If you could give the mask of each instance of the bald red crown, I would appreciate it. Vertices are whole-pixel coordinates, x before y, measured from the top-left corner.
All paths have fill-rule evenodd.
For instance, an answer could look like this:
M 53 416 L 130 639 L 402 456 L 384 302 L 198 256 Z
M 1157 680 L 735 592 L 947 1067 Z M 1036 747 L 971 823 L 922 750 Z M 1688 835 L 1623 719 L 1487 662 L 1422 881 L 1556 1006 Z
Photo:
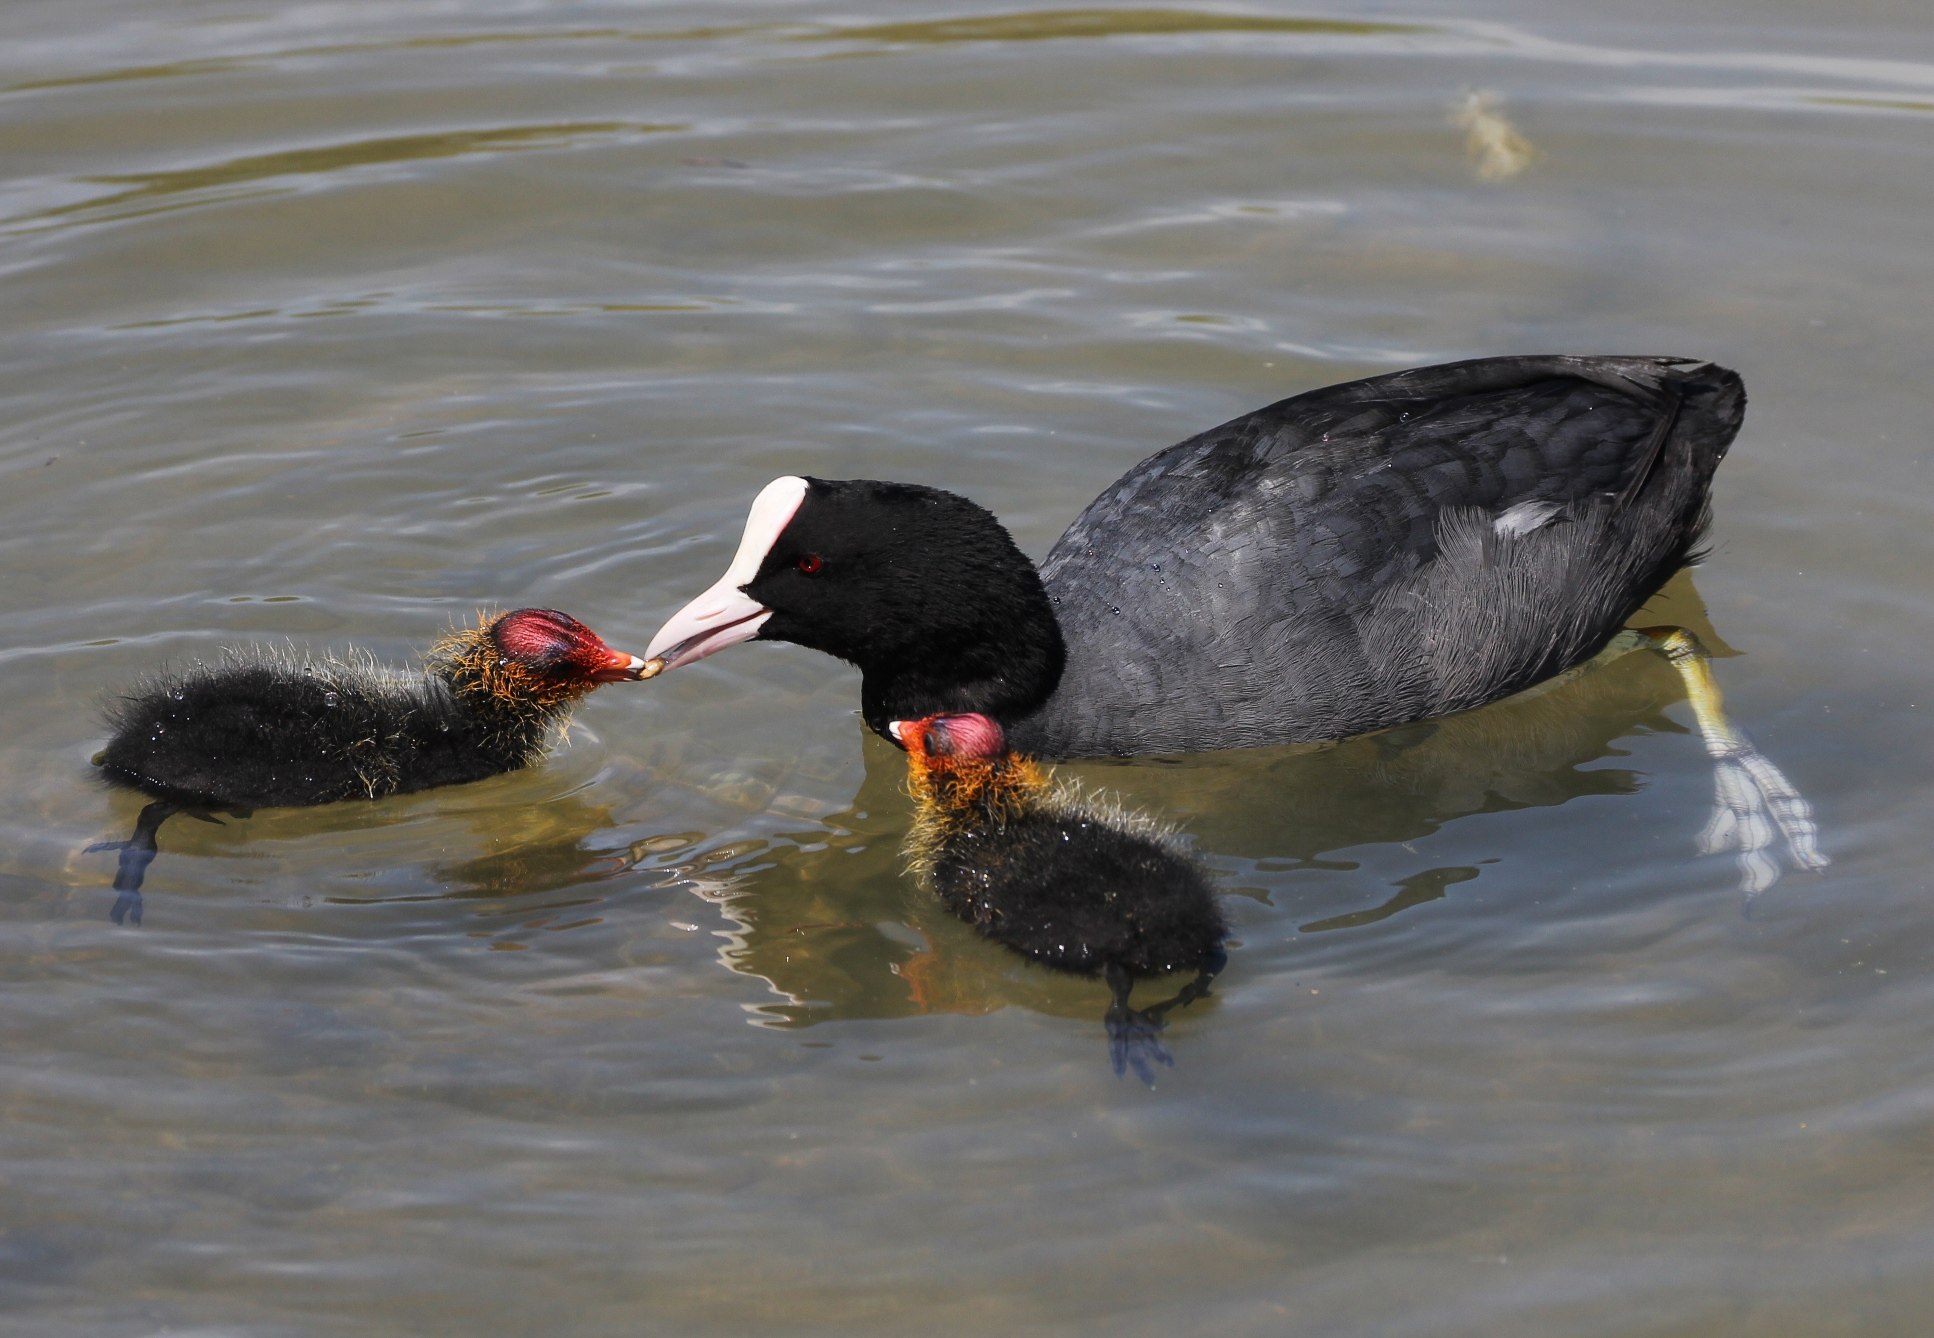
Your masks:
M 547 672 L 559 678 L 606 682 L 635 675 L 634 657 L 613 649 L 584 624 L 560 611 L 544 609 L 519 609 L 503 615 L 491 628 L 491 636 L 499 650 L 507 657 L 536 670 Z
M 977 713 L 956 713 L 931 716 L 901 725 L 900 736 L 909 748 L 931 757 L 991 758 L 1000 756 L 1007 750 L 1004 732 L 997 721 L 986 715 Z

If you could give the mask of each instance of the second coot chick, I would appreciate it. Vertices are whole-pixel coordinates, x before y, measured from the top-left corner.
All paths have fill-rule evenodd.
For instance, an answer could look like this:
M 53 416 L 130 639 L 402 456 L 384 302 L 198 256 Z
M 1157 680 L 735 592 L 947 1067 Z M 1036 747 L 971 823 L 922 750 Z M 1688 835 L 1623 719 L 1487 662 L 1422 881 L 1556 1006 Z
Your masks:
M 1152 1084 L 1151 1063 L 1173 1063 L 1156 1036 L 1166 1012 L 1203 996 L 1224 963 L 1228 929 L 1206 872 L 1149 819 L 1084 799 L 1051 779 L 1035 762 L 1009 751 L 1000 725 L 982 714 L 957 714 L 893 723 L 892 732 L 909 754 L 911 787 L 919 808 L 908 846 L 914 870 L 947 907 L 991 939 L 1047 967 L 1075 974 L 1105 976 L 1114 994 L 1107 1021 L 1115 1072 L 1131 1068 Z M 1172 999 L 1139 1011 L 1128 1006 L 1135 979 L 1193 969 L 1196 978 Z
M 601 684 L 651 676 L 645 660 L 609 647 L 582 622 L 554 610 L 519 609 L 453 632 L 434 645 L 420 671 L 396 670 L 366 657 L 341 658 L 259 647 L 229 650 L 220 662 L 152 676 L 108 708 L 109 742 L 95 760 L 107 781 L 151 795 L 130 840 L 92 848 L 121 850 L 114 920 L 140 919 L 139 887 L 156 852 L 155 829 L 181 811 L 204 817 L 218 811 L 242 815 L 257 807 L 309 806 L 349 799 L 370 799 L 477 780 L 520 768 L 540 758 L 577 701 Z

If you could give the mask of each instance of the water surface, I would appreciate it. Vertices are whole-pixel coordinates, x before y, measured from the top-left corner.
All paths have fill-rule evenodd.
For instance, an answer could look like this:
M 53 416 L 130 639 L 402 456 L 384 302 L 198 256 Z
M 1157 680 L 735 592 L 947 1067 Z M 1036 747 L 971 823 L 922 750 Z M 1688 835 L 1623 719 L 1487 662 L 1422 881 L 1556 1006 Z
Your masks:
M 1125 7 L 298 3 L 16 3 L 0 21 L 0 582 L 5 839 L 0 847 L 0 1315 L 24 1333 L 831 1332 L 1639 1335 L 1921 1334 L 1934 1299 L 1934 933 L 1925 856 L 1930 579 L 1926 295 L 1934 285 L 1934 28 L 1919 4 L 1408 4 Z M 1729 861 L 1695 854 L 1712 781 L 1675 676 L 1630 655 L 1534 699 L 1347 746 L 1071 769 L 1176 821 L 1222 880 L 1239 940 L 1217 994 L 1174 1020 L 1175 1067 L 1152 1092 L 1108 1072 L 1099 984 L 1049 977 L 973 937 L 902 878 L 900 762 L 858 725 L 852 672 L 796 647 L 749 647 L 588 704 L 570 743 L 544 769 L 406 800 L 166 827 L 139 931 L 109 925 L 111 857 L 81 851 L 130 827 L 139 802 L 93 783 L 99 700 L 146 668 L 247 639 L 359 645 L 400 660 L 478 606 L 557 605 L 631 649 L 725 565 L 752 493 L 780 472 L 914 478 L 974 495 L 1039 555 L 1090 496 L 1150 450 L 1287 393 L 1422 361 L 1540 349 L 1710 356 L 1745 372 L 1753 407 L 1719 482 L 1711 561 L 1650 611 L 1715 633 L 1730 707 L 1817 806 L 1832 869 L 1780 883 L 1744 915 Z

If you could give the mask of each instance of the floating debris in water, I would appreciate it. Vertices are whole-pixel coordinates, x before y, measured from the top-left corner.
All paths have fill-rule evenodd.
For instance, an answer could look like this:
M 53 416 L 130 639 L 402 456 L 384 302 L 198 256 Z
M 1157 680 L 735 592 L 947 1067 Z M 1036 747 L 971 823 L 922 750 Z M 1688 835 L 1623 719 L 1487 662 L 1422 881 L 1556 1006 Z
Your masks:
M 1539 156 L 1535 146 L 1502 114 L 1503 96 L 1492 89 L 1469 92 L 1452 107 L 1450 120 L 1464 131 L 1466 151 L 1480 180 L 1495 183 L 1511 180 L 1527 169 Z

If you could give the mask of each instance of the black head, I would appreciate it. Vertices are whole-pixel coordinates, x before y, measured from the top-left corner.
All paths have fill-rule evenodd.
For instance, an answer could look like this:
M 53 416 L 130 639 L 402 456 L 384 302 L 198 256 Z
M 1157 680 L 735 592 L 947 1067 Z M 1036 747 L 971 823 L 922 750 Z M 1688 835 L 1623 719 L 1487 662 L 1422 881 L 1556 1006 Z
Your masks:
M 1059 682 L 1065 658 L 1060 632 L 1037 571 L 992 514 L 967 499 L 938 489 L 885 482 L 789 478 L 774 481 L 755 503 L 738 556 L 724 579 L 666 623 L 647 652 L 676 666 L 753 637 L 803 644 L 856 664 L 864 674 L 863 707 L 869 726 L 886 735 L 889 720 L 974 711 L 999 719 L 1025 715 L 1045 699 Z

